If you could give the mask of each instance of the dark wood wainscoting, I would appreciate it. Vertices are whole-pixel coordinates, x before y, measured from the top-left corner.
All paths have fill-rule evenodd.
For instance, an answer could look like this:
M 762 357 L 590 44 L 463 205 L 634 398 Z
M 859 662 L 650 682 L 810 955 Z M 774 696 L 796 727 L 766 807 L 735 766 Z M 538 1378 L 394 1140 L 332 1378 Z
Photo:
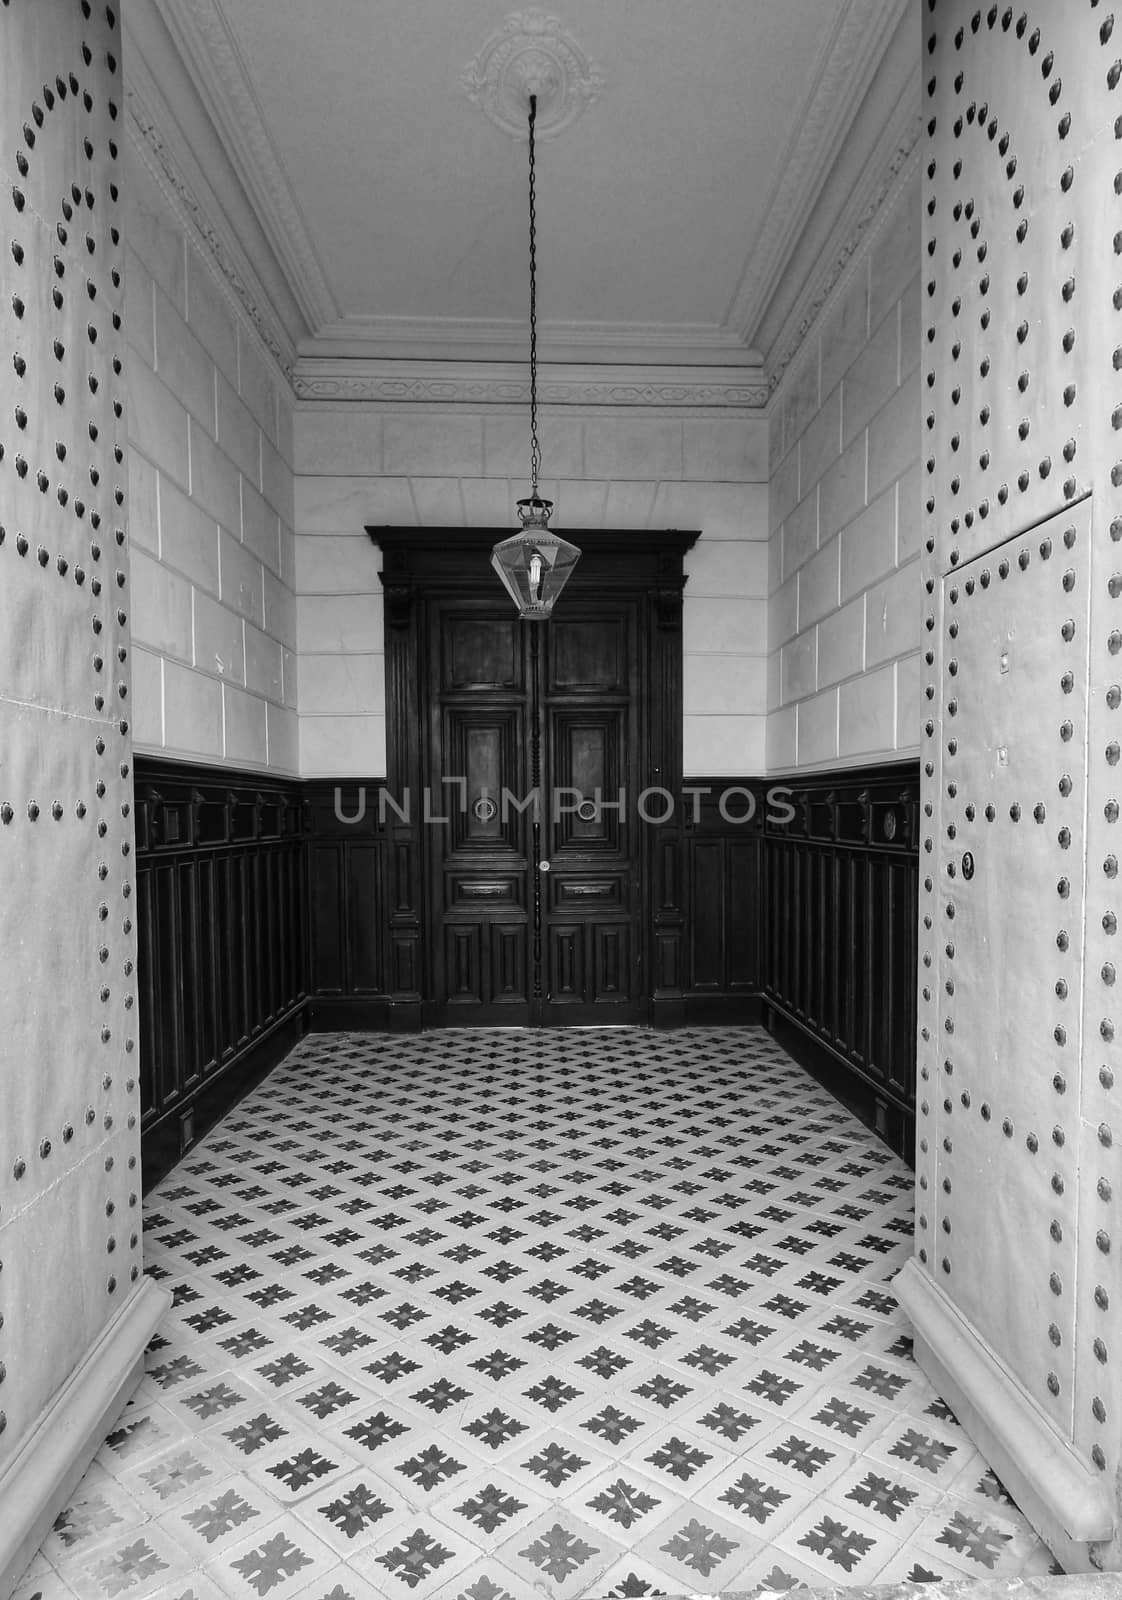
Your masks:
M 683 1021 L 698 1023 L 740 1023 L 760 1021 L 760 955 L 762 934 L 760 876 L 765 787 L 761 780 L 709 777 L 685 780 L 681 809 L 684 854 L 685 958 Z
M 405 821 L 384 779 L 283 781 L 142 758 L 136 761 L 140 1010 L 146 1175 L 150 1181 L 287 1050 L 304 1029 L 415 1029 L 423 1024 L 426 931 L 416 817 Z M 918 767 L 910 763 L 790 778 L 713 777 L 686 780 L 670 818 L 660 797 L 644 827 L 651 914 L 643 959 L 652 965 L 649 1019 L 653 1024 L 765 1022 L 793 1054 L 910 1160 L 914 1124 L 918 845 Z
M 264 776 L 138 757 L 135 761 L 136 885 L 144 1181 L 149 1185 L 286 1053 L 305 1028 L 307 923 L 301 785 Z
M 918 767 L 913 764 L 823 774 L 815 780 L 778 778 L 768 782 L 772 803 L 764 807 L 761 865 L 761 984 L 766 1022 L 799 1059 L 824 1079 L 910 1161 L 914 1128 L 918 885 Z
M 391 795 L 382 779 L 358 780 L 308 780 L 304 785 L 309 928 L 309 1022 L 312 1029 L 415 1029 L 421 1026 L 422 924 L 420 874 L 410 797 Z

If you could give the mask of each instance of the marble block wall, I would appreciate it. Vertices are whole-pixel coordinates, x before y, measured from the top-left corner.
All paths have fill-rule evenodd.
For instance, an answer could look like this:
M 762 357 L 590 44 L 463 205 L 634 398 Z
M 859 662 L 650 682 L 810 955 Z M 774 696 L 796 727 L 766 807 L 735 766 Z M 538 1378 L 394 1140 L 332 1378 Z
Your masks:
M 135 652 L 136 746 L 146 752 L 295 774 L 297 753 L 291 392 L 217 274 L 176 214 L 134 141 L 128 147 L 126 329 L 129 342 L 130 442 Z
M 771 771 L 860 763 L 916 753 L 919 743 L 920 522 L 920 222 L 918 169 L 913 169 L 876 219 L 874 236 L 859 248 L 780 385 L 771 406 L 767 765 Z
M 300 661 L 300 772 L 306 776 L 371 776 L 385 773 L 384 654 L 379 555 L 364 532 L 365 524 L 490 526 L 515 529 L 515 502 L 527 492 L 528 420 L 523 407 L 394 409 L 383 404 L 319 402 L 298 407 L 294 422 L 297 638 Z M 766 709 L 767 531 L 767 421 L 757 413 L 560 407 L 542 410 L 543 493 L 555 501 L 554 526 L 567 536 L 591 542 L 598 528 L 699 528 L 703 535 L 688 557 L 684 616 L 685 773 L 762 771 Z

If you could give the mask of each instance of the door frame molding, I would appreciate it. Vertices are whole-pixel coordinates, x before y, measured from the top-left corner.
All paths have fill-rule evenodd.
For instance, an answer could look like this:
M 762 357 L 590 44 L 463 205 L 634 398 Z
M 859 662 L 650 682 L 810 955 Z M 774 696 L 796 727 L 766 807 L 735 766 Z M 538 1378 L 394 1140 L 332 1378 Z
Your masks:
M 422 793 L 422 754 L 427 736 L 428 649 L 425 633 L 428 599 L 449 595 L 489 599 L 502 592 L 489 560 L 492 547 L 510 534 L 509 528 L 419 527 L 368 525 L 365 531 L 381 552 L 385 627 L 387 789 L 391 795 Z M 640 661 L 643 684 L 639 768 L 649 783 L 681 795 L 683 744 L 682 598 L 685 584 L 684 557 L 700 536 L 699 530 L 612 530 L 580 533 L 581 557 L 564 592 L 589 596 L 624 595 L 635 599 L 641 627 Z M 671 822 L 642 829 L 640 931 L 645 1010 L 652 1025 L 673 1026 L 684 1021 L 684 928 L 682 806 L 677 805 Z M 432 961 L 427 902 L 426 832 L 414 815 L 401 818 L 387 812 L 387 828 L 398 890 L 389 909 L 390 972 L 413 976 L 388 997 L 394 1026 L 423 1026 Z

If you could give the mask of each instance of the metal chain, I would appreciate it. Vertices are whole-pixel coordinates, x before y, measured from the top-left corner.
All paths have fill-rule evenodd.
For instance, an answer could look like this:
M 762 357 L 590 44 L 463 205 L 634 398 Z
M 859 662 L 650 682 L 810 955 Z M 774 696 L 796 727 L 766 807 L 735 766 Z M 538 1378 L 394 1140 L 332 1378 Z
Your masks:
M 529 193 L 530 241 L 530 409 L 531 431 L 531 479 L 533 500 L 538 499 L 538 484 L 541 462 L 541 453 L 537 430 L 537 318 L 536 295 L 536 204 L 535 181 L 535 131 L 537 95 L 531 95 L 529 101 Z

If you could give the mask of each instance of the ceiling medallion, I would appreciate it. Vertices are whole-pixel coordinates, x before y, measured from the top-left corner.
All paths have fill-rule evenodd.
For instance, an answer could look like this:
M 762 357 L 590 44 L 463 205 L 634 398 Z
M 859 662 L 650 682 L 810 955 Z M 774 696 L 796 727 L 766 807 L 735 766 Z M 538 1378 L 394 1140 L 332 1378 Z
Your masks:
M 469 98 L 501 129 L 520 139 L 527 138 L 527 107 L 531 94 L 538 98 L 538 138 L 550 138 L 572 123 L 597 96 L 604 80 L 598 68 L 591 63 L 557 18 L 535 9 L 511 14 L 464 69 L 460 79 Z

